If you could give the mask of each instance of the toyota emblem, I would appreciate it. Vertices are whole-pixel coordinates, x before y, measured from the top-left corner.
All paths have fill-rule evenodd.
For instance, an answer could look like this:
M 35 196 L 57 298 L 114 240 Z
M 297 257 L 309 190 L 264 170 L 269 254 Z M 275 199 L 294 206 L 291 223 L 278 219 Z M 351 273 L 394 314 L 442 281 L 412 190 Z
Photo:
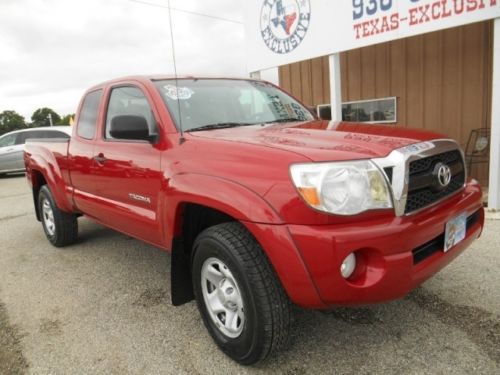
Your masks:
M 449 166 L 442 163 L 439 163 L 437 168 L 437 176 L 440 186 L 444 188 L 448 186 L 451 180 L 451 170 Z

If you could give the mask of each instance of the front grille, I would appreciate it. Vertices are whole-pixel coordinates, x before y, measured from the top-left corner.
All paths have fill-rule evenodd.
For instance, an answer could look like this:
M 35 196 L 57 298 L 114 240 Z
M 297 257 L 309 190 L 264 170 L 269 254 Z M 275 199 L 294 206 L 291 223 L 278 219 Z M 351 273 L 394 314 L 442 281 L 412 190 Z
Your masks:
M 435 155 L 428 157 L 413 161 L 410 165 L 410 176 L 416 174 L 430 170 L 437 162 L 441 162 L 449 165 L 462 160 L 459 150 L 453 150 L 448 152 L 440 154 Z
M 445 234 L 443 233 L 438 236 L 430 241 L 416 248 L 412 251 L 413 255 L 413 261 L 414 265 L 418 264 L 432 255 L 437 252 L 442 250 L 444 247 L 444 240 Z M 466 229 L 467 233 L 480 219 L 481 215 L 480 209 L 467 218 L 466 225 Z
M 461 154 L 459 150 L 453 150 L 448 152 L 412 161 L 409 166 L 409 180 L 407 200 L 405 210 L 405 215 L 430 205 L 444 198 L 461 189 L 465 182 L 465 170 Z M 449 184 L 445 189 L 437 189 L 437 177 L 432 173 L 437 163 L 442 163 L 450 167 L 452 174 L 451 180 Z

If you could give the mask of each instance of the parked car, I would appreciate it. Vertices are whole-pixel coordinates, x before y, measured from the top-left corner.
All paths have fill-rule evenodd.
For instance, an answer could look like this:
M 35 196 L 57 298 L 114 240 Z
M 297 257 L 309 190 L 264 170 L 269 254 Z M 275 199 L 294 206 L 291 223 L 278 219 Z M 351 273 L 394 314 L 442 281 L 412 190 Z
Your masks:
M 26 140 L 35 138 L 39 139 L 58 138 L 68 139 L 71 135 L 72 129 L 68 126 L 54 126 L 52 127 L 44 127 L 25 129 L 13 131 L 0 136 L 0 175 L 4 174 L 24 171 L 25 167 L 23 159 L 23 153 Z
M 339 306 L 375 303 L 401 298 L 448 264 L 481 235 L 484 222 L 481 188 L 477 182 L 467 178 L 463 154 L 456 142 L 440 134 L 401 127 L 331 122 L 316 119 L 305 106 L 270 83 L 253 80 L 155 77 L 134 77 L 111 81 L 92 87 L 82 98 L 71 140 L 28 141 L 25 152 L 26 176 L 32 189 L 36 215 L 50 243 L 61 248 L 77 241 L 79 216 L 84 216 L 172 253 L 170 293 L 174 306 L 196 299 L 204 324 L 221 350 L 243 365 L 254 364 L 286 345 L 290 330 L 291 302 L 306 308 L 329 309 Z

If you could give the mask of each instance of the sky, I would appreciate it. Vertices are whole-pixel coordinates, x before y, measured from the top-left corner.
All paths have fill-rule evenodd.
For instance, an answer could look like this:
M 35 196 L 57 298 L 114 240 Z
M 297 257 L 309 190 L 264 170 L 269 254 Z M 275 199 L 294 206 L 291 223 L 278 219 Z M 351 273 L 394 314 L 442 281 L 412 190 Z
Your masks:
M 30 121 L 32 113 L 38 108 L 50 107 L 61 115 L 75 112 L 83 92 L 95 84 L 117 77 L 134 74 L 174 74 L 168 9 L 144 4 L 131 0 L 0 0 L 0 111 L 15 110 Z M 248 76 L 245 58 L 244 31 L 241 0 L 169 0 L 172 8 L 210 15 L 236 21 L 230 22 L 177 11 L 172 12 L 173 30 L 178 74 L 190 75 Z M 162 6 L 167 6 L 167 0 L 138 0 Z

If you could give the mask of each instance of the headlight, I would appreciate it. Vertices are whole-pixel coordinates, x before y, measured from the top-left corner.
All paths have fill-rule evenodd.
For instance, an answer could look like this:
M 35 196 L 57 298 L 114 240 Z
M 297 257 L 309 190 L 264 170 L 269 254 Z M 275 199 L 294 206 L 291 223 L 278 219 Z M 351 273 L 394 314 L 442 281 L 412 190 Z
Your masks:
M 360 161 L 300 164 L 290 166 L 292 180 L 303 199 L 311 206 L 316 209 L 330 213 L 342 215 L 354 215 L 368 210 L 377 209 L 392 208 L 391 198 L 387 184 L 382 173 L 375 164 L 367 160 Z

